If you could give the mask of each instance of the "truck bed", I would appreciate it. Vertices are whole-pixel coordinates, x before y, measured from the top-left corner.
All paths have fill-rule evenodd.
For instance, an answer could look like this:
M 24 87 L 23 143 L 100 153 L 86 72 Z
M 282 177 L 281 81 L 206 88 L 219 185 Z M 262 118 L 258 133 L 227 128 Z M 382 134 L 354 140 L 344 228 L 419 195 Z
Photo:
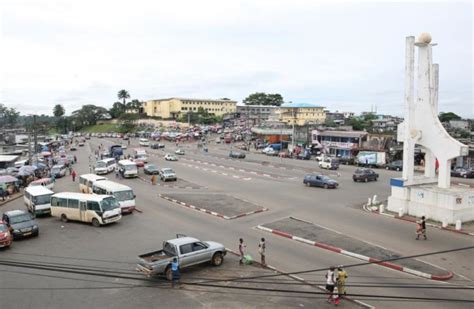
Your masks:
M 139 256 L 139 258 L 140 258 L 147 262 L 154 262 L 165 259 L 172 257 L 168 255 L 167 255 L 165 251 L 161 250 L 158 250 L 158 251 L 147 253 Z

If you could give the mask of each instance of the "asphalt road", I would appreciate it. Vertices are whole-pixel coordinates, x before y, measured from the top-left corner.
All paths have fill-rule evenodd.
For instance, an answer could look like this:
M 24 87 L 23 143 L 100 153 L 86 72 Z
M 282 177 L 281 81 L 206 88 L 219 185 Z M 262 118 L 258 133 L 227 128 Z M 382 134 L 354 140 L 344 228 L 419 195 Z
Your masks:
M 227 145 L 211 145 L 207 154 L 199 151 L 194 143 L 180 145 L 187 153 L 176 162 L 166 162 L 163 155 L 176 149 L 175 144 L 167 143 L 165 150 L 149 150 L 149 161 L 160 167 L 172 167 L 187 184 L 201 186 L 200 190 L 155 186 L 139 179 L 116 180 L 132 187 L 137 195 L 137 206 L 142 212 L 126 216 L 117 224 L 97 229 L 85 224 L 75 223 L 63 224 L 53 218 L 40 218 L 41 235 L 37 238 L 16 242 L 11 249 L 0 252 L 0 258 L 38 260 L 32 254 L 42 254 L 41 262 L 52 258 L 43 255 L 90 259 L 65 261 L 91 266 L 116 268 L 130 276 L 139 277 L 132 270 L 137 255 L 160 247 L 163 240 L 174 237 L 177 232 L 203 239 L 217 241 L 232 249 L 237 249 L 238 238 L 244 238 L 249 253 L 257 258 L 257 244 L 261 237 L 267 238 L 267 263 L 284 271 L 325 270 L 331 265 L 344 265 L 359 264 L 358 260 L 260 231 L 254 227 L 291 216 L 305 219 L 340 232 L 343 238 L 345 234 L 405 255 L 410 255 L 468 246 L 474 243 L 472 237 L 438 230 L 429 230 L 429 241 L 415 241 L 414 225 L 364 212 L 360 206 L 370 196 L 377 195 L 380 201 L 386 199 L 390 192 L 388 181 L 398 173 L 379 169 L 380 177 L 379 182 L 353 183 L 351 176 L 355 166 L 342 166 L 338 172 L 324 171 L 339 181 L 340 188 L 333 190 L 304 187 L 301 179 L 307 171 L 320 171 L 313 161 L 299 161 L 269 157 L 258 154 L 248 154 L 245 160 L 229 160 Z M 375 265 L 347 268 L 349 275 L 348 292 L 352 294 L 385 295 L 434 298 L 474 299 L 474 293 L 469 290 L 448 290 L 447 287 L 474 286 L 472 251 L 426 256 L 419 259 L 460 274 L 448 283 L 430 281 Z M 148 288 L 111 289 L 103 291 L 82 290 L 67 300 L 59 301 L 60 290 L 32 290 L 26 294 L 23 290 L 0 290 L 0 295 L 10 301 L 18 300 L 18 308 L 25 308 L 32 304 L 45 304 L 45 309 L 67 304 L 74 307 L 81 307 L 85 298 L 97 302 L 95 307 L 156 307 L 156 297 L 162 305 L 181 307 L 217 307 L 216 297 L 206 302 L 206 295 L 191 291 L 161 290 L 151 294 Z M 190 209 L 160 198 L 157 194 L 172 194 L 197 193 L 217 193 L 244 200 L 270 210 L 231 220 L 227 220 Z M 392 301 L 356 296 L 355 298 L 379 308 L 446 308 L 470 308 L 472 304 L 417 301 Z M 42 283 L 37 275 L 6 272 L 11 267 L 1 266 L 0 286 L 27 286 L 30 280 L 40 287 Z M 117 142 L 112 139 L 93 139 L 77 151 L 79 161 L 76 167 L 79 174 L 88 172 L 88 153 L 101 143 L 106 146 Z M 69 178 L 58 181 L 56 191 L 78 191 L 78 185 Z M 305 279 L 318 284 L 324 284 L 324 271 L 298 274 Z M 21 198 L 3 206 L 0 210 L 24 208 Z M 219 305 L 232 304 L 242 296 L 226 294 Z M 43 282 L 51 287 L 61 285 L 65 279 L 49 278 Z M 242 299 L 241 308 L 262 307 Z M 407 288 L 406 285 L 421 285 L 431 287 L 427 289 Z M 116 284 L 129 284 L 129 279 L 113 279 Z M 229 272 L 231 277 L 243 276 L 238 270 Z M 127 152 L 138 144 L 134 139 Z M 65 258 L 58 258 L 51 263 L 64 262 Z M 354 307 L 354 303 L 345 303 L 346 307 Z M 291 303 L 286 302 L 282 307 L 291 307 Z M 278 306 L 269 298 L 272 307 Z M 295 300 L 294 307 L 302 307 Z M 150 178 L 141 171 L 140 176 Z M 323 301 L 317 307 L 325 306 Z M 364 287 L 354 285 L 372 285 Z

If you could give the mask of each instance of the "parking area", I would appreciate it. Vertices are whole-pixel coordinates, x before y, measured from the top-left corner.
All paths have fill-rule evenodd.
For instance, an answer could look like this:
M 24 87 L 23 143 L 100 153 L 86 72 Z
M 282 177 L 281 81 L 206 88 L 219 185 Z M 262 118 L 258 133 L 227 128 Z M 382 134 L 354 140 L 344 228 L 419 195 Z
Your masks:
M 160 197 L 180 205 L 205 212 L 226 219 L 233 219 L 269 210 L 249 202 L 229 195 L 216 193 L 197 194 L 189 193 L 167 193 L 165 194 L 160 194 Z

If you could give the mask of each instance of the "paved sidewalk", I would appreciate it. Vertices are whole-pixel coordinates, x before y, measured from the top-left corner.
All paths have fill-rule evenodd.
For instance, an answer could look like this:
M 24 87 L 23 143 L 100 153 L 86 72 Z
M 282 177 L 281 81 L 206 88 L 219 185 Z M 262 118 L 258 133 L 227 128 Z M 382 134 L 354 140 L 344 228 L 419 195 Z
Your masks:
M 11 201 L 15 200 L 23 196 L 24 195 L 24 191 L 22 189 L 21 191 L 13 194 L 7 197 L 5 197 L 5 201 L 4 201 L 0 199 L 0 206 L 2 206 L 6 204 Z
M 462 234 L 472 236 L 474 236 L 474 222 L 464 223 L 462 225 L 462 229 L 457 231 L 454 225 L 448 225 L 447 227 L 443 227 L 440 222 L 435 221 L 431 220 L 427 220 L 427 226 L 443 230 Z M 371 206 L 363 205 L 364 210 L 372 213 L 382 215 L 396 219 L 402 220 L 415 223 L 419 218 L 412 216 L 406 214 L 401 217 L 399 217 L 397 213 L 389 211 L 385 209 L 383 213 L 379 213 L 379 206 Z
M 338 253 L 346 255 L 370 262 L 386 267 L 418 276 L 435 280 L 448 280 L 454 276 L 452 272 L 421 261 L 416 259 L 408 259 L 398 260 L 391 262 L 379 262 L 382 261 L 403 257 L 399 254 L 389 250 L 363 241 L 303 220 L 289 217 L 270 223 L 258 226 L 257 228 L 277 235 L 295 240 L 311 245 Z

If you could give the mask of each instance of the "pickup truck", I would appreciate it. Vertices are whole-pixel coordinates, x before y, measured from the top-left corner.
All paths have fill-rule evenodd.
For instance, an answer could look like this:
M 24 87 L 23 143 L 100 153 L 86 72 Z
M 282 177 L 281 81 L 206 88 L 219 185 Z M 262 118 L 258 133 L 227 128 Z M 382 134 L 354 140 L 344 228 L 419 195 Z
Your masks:
M 140 255 L 137 267 L 137 271 L 141 272 L 149 277 L 155 275 L 164 275 L 168 280 L 172 279 L 171 263 L 174 257 L 178 258 L 179 265 L 180 269 L 195 265 L 210 262 L 213 266 L 218 266 L 222 265 L 226 251 L 225 247 L 220 243 L 209 241 L 201 241 L 195 238 L 189 237 L 180 237 L 163 242 L 163 249 L 156 251 Z

